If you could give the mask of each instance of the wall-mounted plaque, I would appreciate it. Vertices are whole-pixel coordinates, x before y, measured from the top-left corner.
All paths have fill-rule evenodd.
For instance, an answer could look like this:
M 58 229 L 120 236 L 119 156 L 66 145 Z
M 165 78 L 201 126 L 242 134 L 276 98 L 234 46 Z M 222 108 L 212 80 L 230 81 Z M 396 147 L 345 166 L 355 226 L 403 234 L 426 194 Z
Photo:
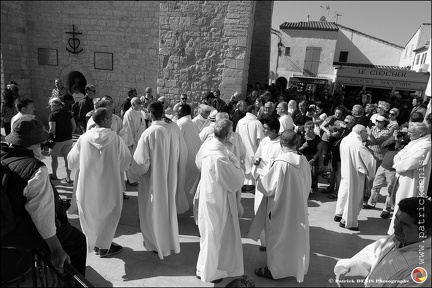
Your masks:
M 94 67 L 95 69 L 104 70 L 113 70 L 113 53 L 99 52 L 95 52 L 94 55 Z
M 38 64 L 41 65 L 45 65 L 58 66 L 58 51 L 57 49 L 39 48 L 38 49 Z

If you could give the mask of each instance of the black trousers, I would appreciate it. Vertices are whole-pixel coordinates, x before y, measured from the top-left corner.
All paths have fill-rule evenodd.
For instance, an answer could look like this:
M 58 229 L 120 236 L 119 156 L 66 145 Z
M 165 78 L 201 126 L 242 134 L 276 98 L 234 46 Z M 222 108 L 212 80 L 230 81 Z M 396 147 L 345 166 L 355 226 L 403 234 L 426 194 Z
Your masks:
M 72 266 L 85 277 L 85 272 L 87 253 L 86 237 L 81 231 L 74 227 L 69 223 L 64 223 L 61 227 L 57 228 L 56 234 L 61 244 L 63 249 L 70 257 Z M 22 248 L 33 249 L 44 246 L 50 251 L 45 241 L 40 235 L 30 228 L 29 230 L 17 232 L 13 231 L 8 234 L 1 239 L 1 246 L 8 246 Z

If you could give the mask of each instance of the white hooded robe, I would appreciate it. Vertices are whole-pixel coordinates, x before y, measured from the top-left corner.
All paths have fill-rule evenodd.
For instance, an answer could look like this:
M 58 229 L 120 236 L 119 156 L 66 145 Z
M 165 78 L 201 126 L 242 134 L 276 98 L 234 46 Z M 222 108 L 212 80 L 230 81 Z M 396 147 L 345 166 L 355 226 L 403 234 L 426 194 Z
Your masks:
M 296 277 L 298 282 L 303 282 L 304 276 L 308 270 L 310 254 L 310 245 L 307 201 L 309 194 L 312 179 L 309 164 L 305 156 L 292 152 L 282 152 L 276 159 L 270 169 L 257 184 L 265 196 L 259 208 L 251 226 L 248 236 L 256 241 L 265 225 L 266 241 L 267 265 L 274 279 L 284 278 L 292 276 Z
M 82 171 L 80 172 L 77 183 L 77 192 L 76 196 L 80 222 L 83 232 L 86 235 L 87 241 L 88 252 L 92 251 L 95 245 L 102 249 L 109 249 L 117 227 L 121 214 L 123 202 L 122 186 L 122 182 L 119 171 L 124 171 L 128 169 L 131 161 L 131 156 L 129 151 L 123 140 L 113 131 L 107 128 L 94 128 L 80 136 L 67 157 L 70 169 Z
M 346 228 L 358 227 L 358 216 L 362 206 L 366 178 L 373 179 L 375 175 L 375 171 L 376 161 L 372 154 L 365 146 L 362 142 L 361 136 L 355 132 L 352 132 L 342 139 L 340 146 L 341 168 L 341 179 L 339 187 L 335 215 L 342 215 L 342 218 L 345 223 Z
M 178 167 L 179 155 L 173 155 L 171 148 L 172 140 L 172 135 L 166 127 L 167 123 L 160 121 L 153 121 L 151 126 L 142 134 L 139 140 L 133 157 L 138 165 L 138 171 L 141 176 L 138 188 L 138 202 L 140 225 L 144 241 L 145 248 L 149 251 L 156 251 L 161 259 L 170 255 L 172 250 L 176 253 L 180 253 L 180 248 L 176 204 L 176 189 L 170 189 L 178 183 L 173 181 L 167 183 L 170 178 L 169 173 L 173 167 Z
M 244 274 L 242 246 L 236 198 L 236 193 L 242 186 L 244 179 L 244 175 L 237 157 L 223 144 L 216 138 L 212 138 L 205 146 L 205 148 L 202 152 L 202 157 L 196 159 L 197 165 L 201 171 L 201 176 L 199 188 L 200 200 L 198 212 L 198 225 L 200 233 L 200 250 L 197 263 L 197 275 L 200 276 L 202 281 L 207 282 L 222 278 L 239 276 Z

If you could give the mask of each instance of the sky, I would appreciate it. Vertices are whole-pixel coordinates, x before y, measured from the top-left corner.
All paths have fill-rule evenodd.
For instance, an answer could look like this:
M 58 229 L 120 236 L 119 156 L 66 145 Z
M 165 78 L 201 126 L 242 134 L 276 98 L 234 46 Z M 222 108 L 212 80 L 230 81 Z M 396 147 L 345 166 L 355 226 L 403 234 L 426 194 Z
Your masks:
M 319 21 L 322 16 L 325 16 L 328 22 L 336 22 L 336 13 L 342 15 L 337 18 L 337 23 L 344 26 L 403 47 L 406 45 L 418 29 L 422 23 L 431 23 L 431 1 L 274 1 L 272 24 L 272 28 L 279 30 L 279 26 L 285 22 L 306 22 L 309 14 L 309 21 Z

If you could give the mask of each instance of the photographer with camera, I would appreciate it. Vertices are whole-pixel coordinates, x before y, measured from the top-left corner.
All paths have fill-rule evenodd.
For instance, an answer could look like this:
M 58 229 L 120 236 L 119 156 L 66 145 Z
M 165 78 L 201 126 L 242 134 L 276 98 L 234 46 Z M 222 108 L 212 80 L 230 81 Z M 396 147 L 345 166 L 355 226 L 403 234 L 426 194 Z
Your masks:
M 381 188 L 387 185 L 387 195 L 384 207 L 380 217 L 384 219 L 390 217 L 390 212 L 394 203 L 395 193 L 396 171 L 393 167 L 393 160 L 396 154 L 404 147 L 408 144 L 410 140 L 407 134 L 408 129 L 406 124 L 398 130 L 395 130 L 392 136 L 382 143 L 381 147 L 388 149 L 379 167 L 376 172 L 371 191 L 371 195 L 367 203 L 362 207 L 365 209 L 371 209 L 375 208 Z
M 70 177 L 71 171 L 68 167 L 67 156 L 73 145 L 72 134 L 76 129 L 76 125 L 72 114 L 65 110 L 63 102 L 58 98 L 51 98 L 49 102 L 49 106 L 51 110 L 51 113 L 48 118 L 50 136 L 45 146 L 49 147 L 49 152 L 52 158 L 51 166 L 52 170 L 52 174 L 49 175 L 52 180 L 58 180 L 57 175 L 58 161 L 57 157 L 61 155 L 64 159 L 66 171 L 67 175 L 65 179 L 66 183 L 73 183 Z

